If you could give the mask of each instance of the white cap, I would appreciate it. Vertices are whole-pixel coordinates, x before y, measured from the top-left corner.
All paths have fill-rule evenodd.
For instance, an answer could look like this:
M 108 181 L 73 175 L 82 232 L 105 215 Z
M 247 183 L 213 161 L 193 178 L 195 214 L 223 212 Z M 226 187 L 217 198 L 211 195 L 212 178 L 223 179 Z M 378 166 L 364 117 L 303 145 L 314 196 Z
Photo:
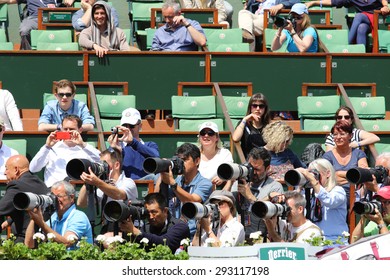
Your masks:
M 215 133 L 219 133 L 219 130 L 217 124 L 213 122 L 209 121 L 205 122 L 200 125 L 199 132 L 203 130 L 205 128 L 209 128 L 215 132 Z
M 139 111 L 133 108 L 128 108 L 122 112 L 121 125 L 125 124 L 136 125 L 140 120 L 141 122 L 141 116 Z

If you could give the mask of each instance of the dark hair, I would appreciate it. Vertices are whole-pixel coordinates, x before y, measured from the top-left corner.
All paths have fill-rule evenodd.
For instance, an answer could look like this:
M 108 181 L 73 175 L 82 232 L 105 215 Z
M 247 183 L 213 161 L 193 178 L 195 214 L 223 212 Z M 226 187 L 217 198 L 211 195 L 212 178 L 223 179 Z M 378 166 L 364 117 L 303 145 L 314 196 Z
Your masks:
M 353 128 L 353 126 L 346 121 L 344 120 L 339 120 L 341 121 L 337 121 L 333 126 L 331 130 L 331 133 L 334 134 L 334 131 L 344 131 L 348 133 L 348 134 L 352 134 Z
M 71 93 L 74 94 L 76 90 L 76 87 L 70 80 L 64 79 L 61 80 L 56 83 L 55 89 L 55 93 L 58 93 L 58 89 L 61 88 L 70 87 L 71 89 Z
M 271 120 L 271 112 L 269 108 L 268 102 L 264 94 L 260 93 L 255 93 L 255 94 L 251 96 L 250 101 L 249 99 L 246 115 L 252 114 L 251 113 L 251 106 L 254 102 L 258 101 L 265 105 L 266 107 L 263 115 L 261 119 L 261 122 L 263 126 L 266 126 Z
M 102 152 L 101 152 L 100 156 L 102 156 L 109 155 L 112 162 L 119 162 L 120 164 L 120 169 L 122 166 L 122 154 L 120 150 L 114 147 L 110 147 Z
M 247 158 L 248 160 L 251 158 L 254 160 L 263 160 L 263 164 L 266 169 L 270 164 L 271 162 L 271 156 L 269 152 L 263 147 L 254 147 L 249 153 Z
M 351 108 L 347 106 L 342 106 L 336 111 L 335 115 L 335 119 L 337 122 L 337 118 L 340 111 L 343 110 L 347 111 L 351 119 L 353 125 L 354 123 L 354 116 L 353 112 Z
M 77 123 L 77 127 L 80 129 L 82 126 L 82 121 L 80 117 L 76 115 L 68 115 L 64 117 L 62 121 L 62 125 L 66 119 L 67 120 L 76 121 Z
M 92 18 L 94 13 L 94 12 L 99 9 L 103 9 L 104 10 L 106 15 L 107 15 L 106 7 L 104 5 L 100 4 L 94 4 L 92 8 L 92 13 L 91 11 Z
M 151 204 L 156 203 L 158 204 L 160 209 L 162 210 L 167 207 L 167 202 L 165 196 L 160 193 L 154 192 L 156 193 L 150 193 L 145 196 L 144 200 L 144 204 Z
M 177 148 L 176 153 L 176 155 L 182 155 L 180 156 L 184 159 L 188 159 L 186 158 L 190 157 L 195 161 L 196 159 L 201 157 L 200 149 L 195 145 L 190 143 L 185 143 L 183 144 Z

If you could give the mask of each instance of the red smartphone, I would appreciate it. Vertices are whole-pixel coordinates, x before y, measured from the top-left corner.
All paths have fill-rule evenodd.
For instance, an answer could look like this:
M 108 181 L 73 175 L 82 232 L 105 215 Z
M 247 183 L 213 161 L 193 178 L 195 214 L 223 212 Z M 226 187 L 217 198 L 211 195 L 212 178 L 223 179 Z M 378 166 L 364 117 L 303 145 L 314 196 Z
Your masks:
M 56 134 L 56 139 L 59 140 L 70 140 L 71 138 L 71 134 L 70 132 L 66 132 L 58 131 Z

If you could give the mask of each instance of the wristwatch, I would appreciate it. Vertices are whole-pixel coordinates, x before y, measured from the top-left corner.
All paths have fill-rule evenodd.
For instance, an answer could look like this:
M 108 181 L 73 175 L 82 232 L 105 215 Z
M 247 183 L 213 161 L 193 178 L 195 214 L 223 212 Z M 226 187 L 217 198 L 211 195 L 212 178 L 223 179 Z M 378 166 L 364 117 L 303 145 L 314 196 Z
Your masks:
M 177 189 L 178 184 L 176 183 L 172 184 L 174 185 L 170 185 L 171 189 L 174 191 L 178 190 Z
M 382 224 L 378 224 L 378 226 L 377 226 L 379 230 L 379 232 L 382 228 L 386 227 L 386 224 L 384 223 L 380 223 Z

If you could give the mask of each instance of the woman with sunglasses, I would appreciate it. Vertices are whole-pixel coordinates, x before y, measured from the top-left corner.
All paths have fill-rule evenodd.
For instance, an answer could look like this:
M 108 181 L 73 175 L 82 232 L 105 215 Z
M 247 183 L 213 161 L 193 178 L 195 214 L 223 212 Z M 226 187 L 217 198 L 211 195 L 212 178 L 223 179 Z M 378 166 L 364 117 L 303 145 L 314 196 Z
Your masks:
M 217 124 L 210 121 L 208 121 L 201 124 L 199 131 L 198 139 L 198 143 L 201 153 L 201 158 L 198 170 L 202 176 L 210 180 L 213 184 L 213 191 L 218 187 L 220 187 L 224 184 L 224 180 L 223 180 L 217 176 L 217 170 L 220 164 L 225 163 L 233 163 L 232 155 L 230 151 L 222 146 L 222 142 L 219 136 L 219 130 Z M 231 181 L 227 181 L 223 188 L 230 190 L 231 186 Z
M 285 26 L 281 26 L 276 33 L 271 46 L 271 50 L 275 51 L 281 48 L 286 40 L 288 52 L 318 52 L 319 48 L 319 39 L 318 34 L 315 27 L 311 25 L 310 17 L 309 16 L 307 7 L 301 3 L 297 3 L 292 6 L 290 13 L 290 17 L 293 21 L 287 20 L 288 24 Z
M 270 153 L 271 157 L 271 161 L 269 173 L 269 176 L 275 180 L 282 182 L 284 181 L 284 174 L 289 170 L 300 167 L 306 167 L 292 150 L 288 148 L 292 141 L 293 136 L 293 132 L 292 128 L 282 121 L 274 121 L 266 126 L 263 131 L 263 138 L 267 144 L 263 147 Z
M 311 211 L 310 213 L 312 222 L 318 226 L 323 232 L 325 239 L 335 241 L 341 237 L 341 241 L 345 244 L 348 244 L 348 240 L 345 238 L 343 233 L 349 231 L 346 220 L 347 212 L 347 197 L 344 189 L 337 184 L 335 170 L 332 165 L 328 160 L 319 158 L 310 163 L 308 169 L 298 168 L 297 170 L 308 180 L 309 184 L 312 188 Z
M 267 100 L 265 96 L 261 93 L 256 93 L 251 97 L 249 101 L 246 115 L 238 124 L 232 136 L 233 141 L 237 142 L 241 141 L 241 147 L 246 159 L 250 151 L 255 147 L 261 147 L 265 145 L 262 135 L 262 131 L 265 126 L 271 121 L 271 115 Z
M 347 120 L 341 120 L 336 122 L 332 128 L 331 132 L 334 138 L 335 143 L 335 147 L 331 150 L 325 153 L 321 158 L 327 159 L 333 166 L 336 172 L 336 180 L 337 184 L 343 187 L 347 195 L 348 200 L 347 202 L 349 207 L 350 188 L 350 184 L 346 178 L 346 174 L 349 169 L 358 167 L 363 168 L 368 168 L 368 165 L 365 153 L 361 149 L 357 149 L 350 147 L 350 143 L 352 136 L 353 127 Z
M 364 130 L 353 128 L 351 141 L 349 145 L 352 148 L 359 148 L 368 145 L 373 144 L 380 141 L 379 137 L 373 133 L 368 132 Z M 335 120 L 338 121 L 343 120 L 347 121 L 350 125 L 354 126 L 354 117 L 353 112 L 350 107 L 345 106 L 341 106 L 336 112 L 335 116 Z M 325 143 L 326 151 L 332 150 L 335 146 L 334 138 L 332 133 L 327 136 Z

